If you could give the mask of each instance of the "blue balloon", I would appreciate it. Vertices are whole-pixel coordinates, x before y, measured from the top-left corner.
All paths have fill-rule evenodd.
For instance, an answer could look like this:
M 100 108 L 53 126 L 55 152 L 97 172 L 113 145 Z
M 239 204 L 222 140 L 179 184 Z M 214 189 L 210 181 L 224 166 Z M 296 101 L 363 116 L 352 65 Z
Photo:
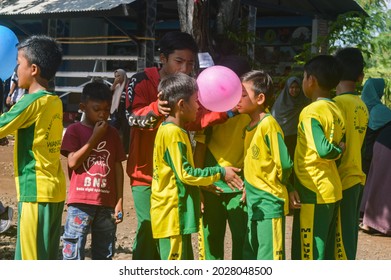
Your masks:
M 7 79 L 12 75 L 17 63 L 17 49 L 16 45 L 18 44 L 18 40 L 16 36 L 13 31 L 6 27 L 0 25 L 0 77 L 3 81 Z

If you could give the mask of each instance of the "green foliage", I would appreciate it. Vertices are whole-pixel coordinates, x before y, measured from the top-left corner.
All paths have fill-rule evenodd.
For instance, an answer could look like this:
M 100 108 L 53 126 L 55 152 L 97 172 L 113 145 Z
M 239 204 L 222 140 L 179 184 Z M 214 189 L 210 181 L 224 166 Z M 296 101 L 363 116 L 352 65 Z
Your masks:
M 355 0 L 366 11 L 367 15 L 360 14 L 356 12 L 350 12 L 340 15 L 336 20 L 329 22 L 329 32 L 328 36 L 318 38 L 317 42 L 306 45 L 303 52 L 295 57 L 296 65 L 302 65 L 312 57 L 318 53 L 311 52 L 315 48 L 318 52 L 325 51 L 320 48 L 327 46 L 325 53 L 333 54 L 342 47 L 351 46 L 358 47 L 363 53 L 366 63 L 366 67 L 365 71 L 366 77 L 383 77 L 386 81 L 387 86 L 386 89 L 384 102 L 391 107 L 391 76 L 390 72 L 391 64 L 391 54 L 389 51 L 391 48 L 391 11 L 387 9 L 386 0 Z
M 248 20 L 246 19 L 241 19 L 238 26 L 226 26 L 225 29 L 225 34 L 227 38 L 236 43 L 236 45 L 238 49 L 238 54 L 245 56 L 247 56 L 247 51 L 249 46 L 255 44 L 256 39 L 257 39 L 254 33 L 248 31 Z

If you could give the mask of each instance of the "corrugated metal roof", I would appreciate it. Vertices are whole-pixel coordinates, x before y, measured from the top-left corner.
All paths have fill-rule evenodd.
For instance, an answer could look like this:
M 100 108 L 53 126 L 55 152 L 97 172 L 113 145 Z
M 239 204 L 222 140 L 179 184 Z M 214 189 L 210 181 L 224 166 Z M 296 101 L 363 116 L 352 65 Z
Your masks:
M 123 4 L 129 4 L 137 0 L 1 0 L 0 5 L 0 15 L 21 15 L 44 14 L 64 13 L 75 12 L 82 12 L 101 11 L 110 10 L 119 6 Z
M 325 18 L 331 19 L 335 18 L 339 15 L 344 13 L 353 11 L 365 14 L 366 16 L 366 13 L 358 3 L 353 0 L 241 0 L 241 4 L 248 4 L 259 8 L 259 14 L 262 16 L 270 16 L 293 15 L 303 15 L 310 16 L 319 15 Z

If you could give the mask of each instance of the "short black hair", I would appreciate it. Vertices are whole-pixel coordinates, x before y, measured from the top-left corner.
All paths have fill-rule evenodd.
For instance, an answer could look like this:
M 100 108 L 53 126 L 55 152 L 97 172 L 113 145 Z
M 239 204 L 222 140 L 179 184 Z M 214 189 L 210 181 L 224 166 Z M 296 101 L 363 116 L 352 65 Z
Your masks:
M 89 100 L 102 101 L 106 101 L 110 103 L 111 103 L 112 99 L 112 94 L 110 89 L 107 85 L 100 81 L 94 81 L 85 85 L 82 92 L 81 96 L 81 100 L 82 102 L 86 102 Z
M 168 101 L 168 105 L 172 111 L 175 107 L 175 105 L 181 98 L 188 102 L 190 98 L 195 92 L 198 92 L 198 86 L 195 79 L 185 74 L 181 73 L 177 73 L 175 74 L 169 75 L 162 79 L 158 87 L 158 92 L 162 92 L 162 96 L 161 99 Z
M 341 80 L 352 81 L 356 82 L 363 73 L 364 67 L 364 59 L 361 50 L 357 48 L 352 47 L 348 47 L 340 50 L 336 53 L 335 57 L 340 64 L 340 66 L 342 69 L 342 73 Z
M 304 66 L 304 70 L 308 76 L 314 76 L 317 80 L 319 87 L 325 90 L 330 90 L 336 87 L 340 81 L 342 74 L 342 70 L 336 58 L 330 55 L 318 55 L 308 61 Z
M 191 35 L 185 32 L 175 31 L 174 31 L 166 33 L 159 42 L 159 52 L 165 56 L 166 58 L 176 50 L 187 50 L 185 49 L 191 50 L 196 56 L 198 52 L 198 48 L 197 44 L 194 39 Z
M 62 61 L 62 50 L 60 45 L 52 38 L 48 36 L 44 35 L 33 35 L 21 43 L 17 46 L 18 50 L 24 50 L 24 55 L 30 64 L 36 64 L 40 69 L 41 77 L 49 81 L 53 79 Z
M 252 89 L 254 92 L 256 96 L 262 93 L 265 95 L 265 103 L 266 107 L 270 107 L 273 106 L 275 100 L 274 93 L 274 89 L 273 82 L 271 76 L 264 71 L 262 70 L 253 70 L 249 72 L 248 72 L 243 75 L 242 74 L 241 81 L 244 82 L 250 82 L 250 80 L 253 84 Z

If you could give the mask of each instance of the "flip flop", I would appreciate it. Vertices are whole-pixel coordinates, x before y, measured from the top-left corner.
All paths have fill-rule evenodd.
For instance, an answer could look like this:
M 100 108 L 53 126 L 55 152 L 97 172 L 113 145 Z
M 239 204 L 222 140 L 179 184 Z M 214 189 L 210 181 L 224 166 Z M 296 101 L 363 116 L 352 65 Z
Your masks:
M 367 234 L 373 235 L 374 234 L 379 234 L 380 232 L 362 223 L 359 224 L 359 229 L 363 232 Z

